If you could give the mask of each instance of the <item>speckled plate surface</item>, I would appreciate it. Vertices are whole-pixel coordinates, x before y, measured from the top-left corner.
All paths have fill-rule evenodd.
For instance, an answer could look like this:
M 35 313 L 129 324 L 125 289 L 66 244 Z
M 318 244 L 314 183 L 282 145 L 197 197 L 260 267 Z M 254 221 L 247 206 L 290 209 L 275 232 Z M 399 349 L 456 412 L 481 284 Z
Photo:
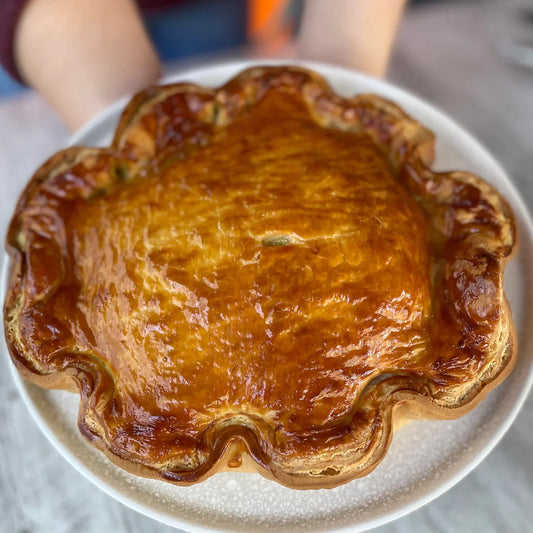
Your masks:
M 454 485 L 480 462 L 498 442 L 515 418 L 533 380 L 533 315 L 527 311 L 533 308 L 533 229 L 524 204 L 502 169 L 477 141 L 442 113 L 403 90 L 345 69 L 313 63 L 299 62 L 325 76 L 339 93 L 374 92 L 394 101 L 437 134 L 437 158 L 435 168 L 441 170 L 463 169 L 476 173 L 497 187 L 510 203 L 515 213 L 519 229 L 520 250 L 506 271 L 505 286 L 517 326 L 519 345 L 517 366 L 509 378 L 470 414 L 455 421 L 414 421 L 396 433 L 387 456 L 374 472 L 364 478 L 331 490 L 297 491 L 289 489 L 254 474 L 223 473 L 192 487 L 177 487 L 160 481 L 138 478 L 118 468 L 85 441 L 78 431 L 76 423 L 79 400 L 77 395 L 59 391 L 47 391 L 22 381 L 13 366 L 7 362 L 7 350 L 3 341 L 0 348 L 29 410 L 48 439 L 73 466 L 104 491 L 128 506 L 156 519 L 187 531 L 353 531 L 362 531 L 397 518 L 428 502 Z M 72 144 L 104 145 L 108 143 L 121 110 L 126 102 L 125 98 L 113 105 L 72 138 Z M 253 63 L 243 61 L 185 72 L 169 81 L 185 80 L 205 85 L 219 85 Z M 2 291 L 6 286 L 7 266 L 4 261 L 1 284 Z

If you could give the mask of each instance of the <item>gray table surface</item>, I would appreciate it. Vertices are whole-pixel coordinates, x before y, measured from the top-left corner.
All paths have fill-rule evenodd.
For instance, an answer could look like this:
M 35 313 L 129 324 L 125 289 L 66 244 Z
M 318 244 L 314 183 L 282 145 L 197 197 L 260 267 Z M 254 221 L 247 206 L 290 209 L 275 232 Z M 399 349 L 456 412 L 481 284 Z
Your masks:
M 533 24 L 526 22 L 521 14 L 524 7 L 533 8 L 533 3 L 522 0 L 478 0 L 469 2 L 459 1 L 428 5 L 409 10 L 402 23 L 389 78 L 438 106 L 461 123 L 483 142 L 508 171 L 529 207 L 533 210 L 533 71 L 512 66 L 501 60 L 498 47 L 507 39 L 533 38 Z M 128 509 L 96 488 L 69 465 L 46 440 L 30 417 L 2 359 L 0 367 L 0 533 L 60 533 L 67 532 L 96 533 L 111 531 L 115 533 L 170 533 L 175 530 Z M 518 419 L 497 447 L 479 467 L 448 492 L 428 505 L 394 522 L 376 529 L 376 533 L 430 532 L 455 533 L 533 532 L 533 398 L 531 394 Z M 33 92 L 13 99 L 0 101 L 0 233 L 4 234 L 14 201 L 34 168 L 45 158 L 66 144 L 68 133 L 42 99 Z

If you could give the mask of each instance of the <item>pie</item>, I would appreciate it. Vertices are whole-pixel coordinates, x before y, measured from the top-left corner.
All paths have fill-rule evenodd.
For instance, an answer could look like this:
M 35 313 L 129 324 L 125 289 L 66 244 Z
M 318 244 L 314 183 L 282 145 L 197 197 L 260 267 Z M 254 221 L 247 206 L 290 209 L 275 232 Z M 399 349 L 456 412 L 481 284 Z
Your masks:
M 253 471 L 293 488 L 329 488 L 368 474 L 385 456 L 395 426 L 411 418 L 455 418 L 469 411 L 511 371 L 517 350 L 511 311 L 503 292 L 503 269 L 515 249 L 515 222 L 507 203 L 494 188 L 469 172 L 432 172 L 434 135 L 392 103 L 372 94 L 339 97 L 317 73 L 297 67 L 257 67 L 248 69 L 217 90 L 183 83 L 149 88 L 129 101 L 109 148 L 72 147 L 58 153 L 37 170 L 18 202 L 7 237 L 11 271 L 5 305 L 5 331 L 12 359 L 25 378 L 41 386 L 80 392 L 79 428 L 85 437 L 117 464 L 132 473 L 190 485 L 222 470 Z

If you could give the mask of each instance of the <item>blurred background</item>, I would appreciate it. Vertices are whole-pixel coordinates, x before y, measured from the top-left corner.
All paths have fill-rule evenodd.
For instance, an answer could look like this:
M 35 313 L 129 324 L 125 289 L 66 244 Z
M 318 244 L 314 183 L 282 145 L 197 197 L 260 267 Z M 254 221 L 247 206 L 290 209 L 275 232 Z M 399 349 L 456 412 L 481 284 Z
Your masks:
M 411 91 L 445 111 L 479 139 L 508 172 L 531 211 L 533 207 L 533 1 L 523 0 L 420 0 L 409 3 L 400 26 L 387 79 Z M 129 510 L 94 487 L 60 457 L 43 436 L 28 415 L 2 359 L 0 377 L 0 420 L 5 430 L 0 431 L 0 533 L 98 533 L 111 530 L 117 533 L 169 533 L 176 531 Z M 145 13 L 145 22 L 169 76 L 192 66 L 229 58 L 276 57 L 297 31 L 303 4 L 298 1 L 247 2 L 243 0 L 201 0 L 168 7 L 164 4 Z M 432 532 L 441 533 L 492 533 L 533 531 L 533 401 L 531 396 L 516 422 L 498 446 L 477 469 L 446 494 L 420 510 L 375 531 L 382 533 Z M 4 235 L 16 198 L 35 168 L 54 152 L 66 146 L 70 134 L 41 96 L 17 83 L 2 70 L 0 78 L 0 231 Z

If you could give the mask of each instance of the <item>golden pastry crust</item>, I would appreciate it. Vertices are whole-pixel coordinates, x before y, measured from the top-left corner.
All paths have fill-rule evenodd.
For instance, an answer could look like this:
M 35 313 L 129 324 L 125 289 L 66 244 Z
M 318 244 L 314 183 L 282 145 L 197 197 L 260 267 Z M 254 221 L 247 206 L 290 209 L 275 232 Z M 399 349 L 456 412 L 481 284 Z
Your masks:
M 436 173 L 431 170 L 434 136 L 395 105 L 371 94 L 342 99 L 316 73 L 297 67 L 260 67 L 247 70 L 217 90 L 182 84 L 151 88 L 137 95 L 125 109 L 110 148 L 70 148 L 54 156 L 37 171 L 21 197 L 10 226 L 7 245 L 12 269 L 5 305 L 5 331 L 12 358 L 25 377 L 39 385 L 81 391 L 79 426 L 84 435 L 119 465 L 135 473 L 188 485 L 224 469 L 256 471 L 293 488 L 331 487 L 369 473 L 385 455 L 394 425 L 406 417 L 456 418 L 473 408 L 511 370 L 517 351 L 512 317 L 502 289 L 504 266 L 516 246 L 513 214 L 497 191 L 477 177 L 465 172 Z

